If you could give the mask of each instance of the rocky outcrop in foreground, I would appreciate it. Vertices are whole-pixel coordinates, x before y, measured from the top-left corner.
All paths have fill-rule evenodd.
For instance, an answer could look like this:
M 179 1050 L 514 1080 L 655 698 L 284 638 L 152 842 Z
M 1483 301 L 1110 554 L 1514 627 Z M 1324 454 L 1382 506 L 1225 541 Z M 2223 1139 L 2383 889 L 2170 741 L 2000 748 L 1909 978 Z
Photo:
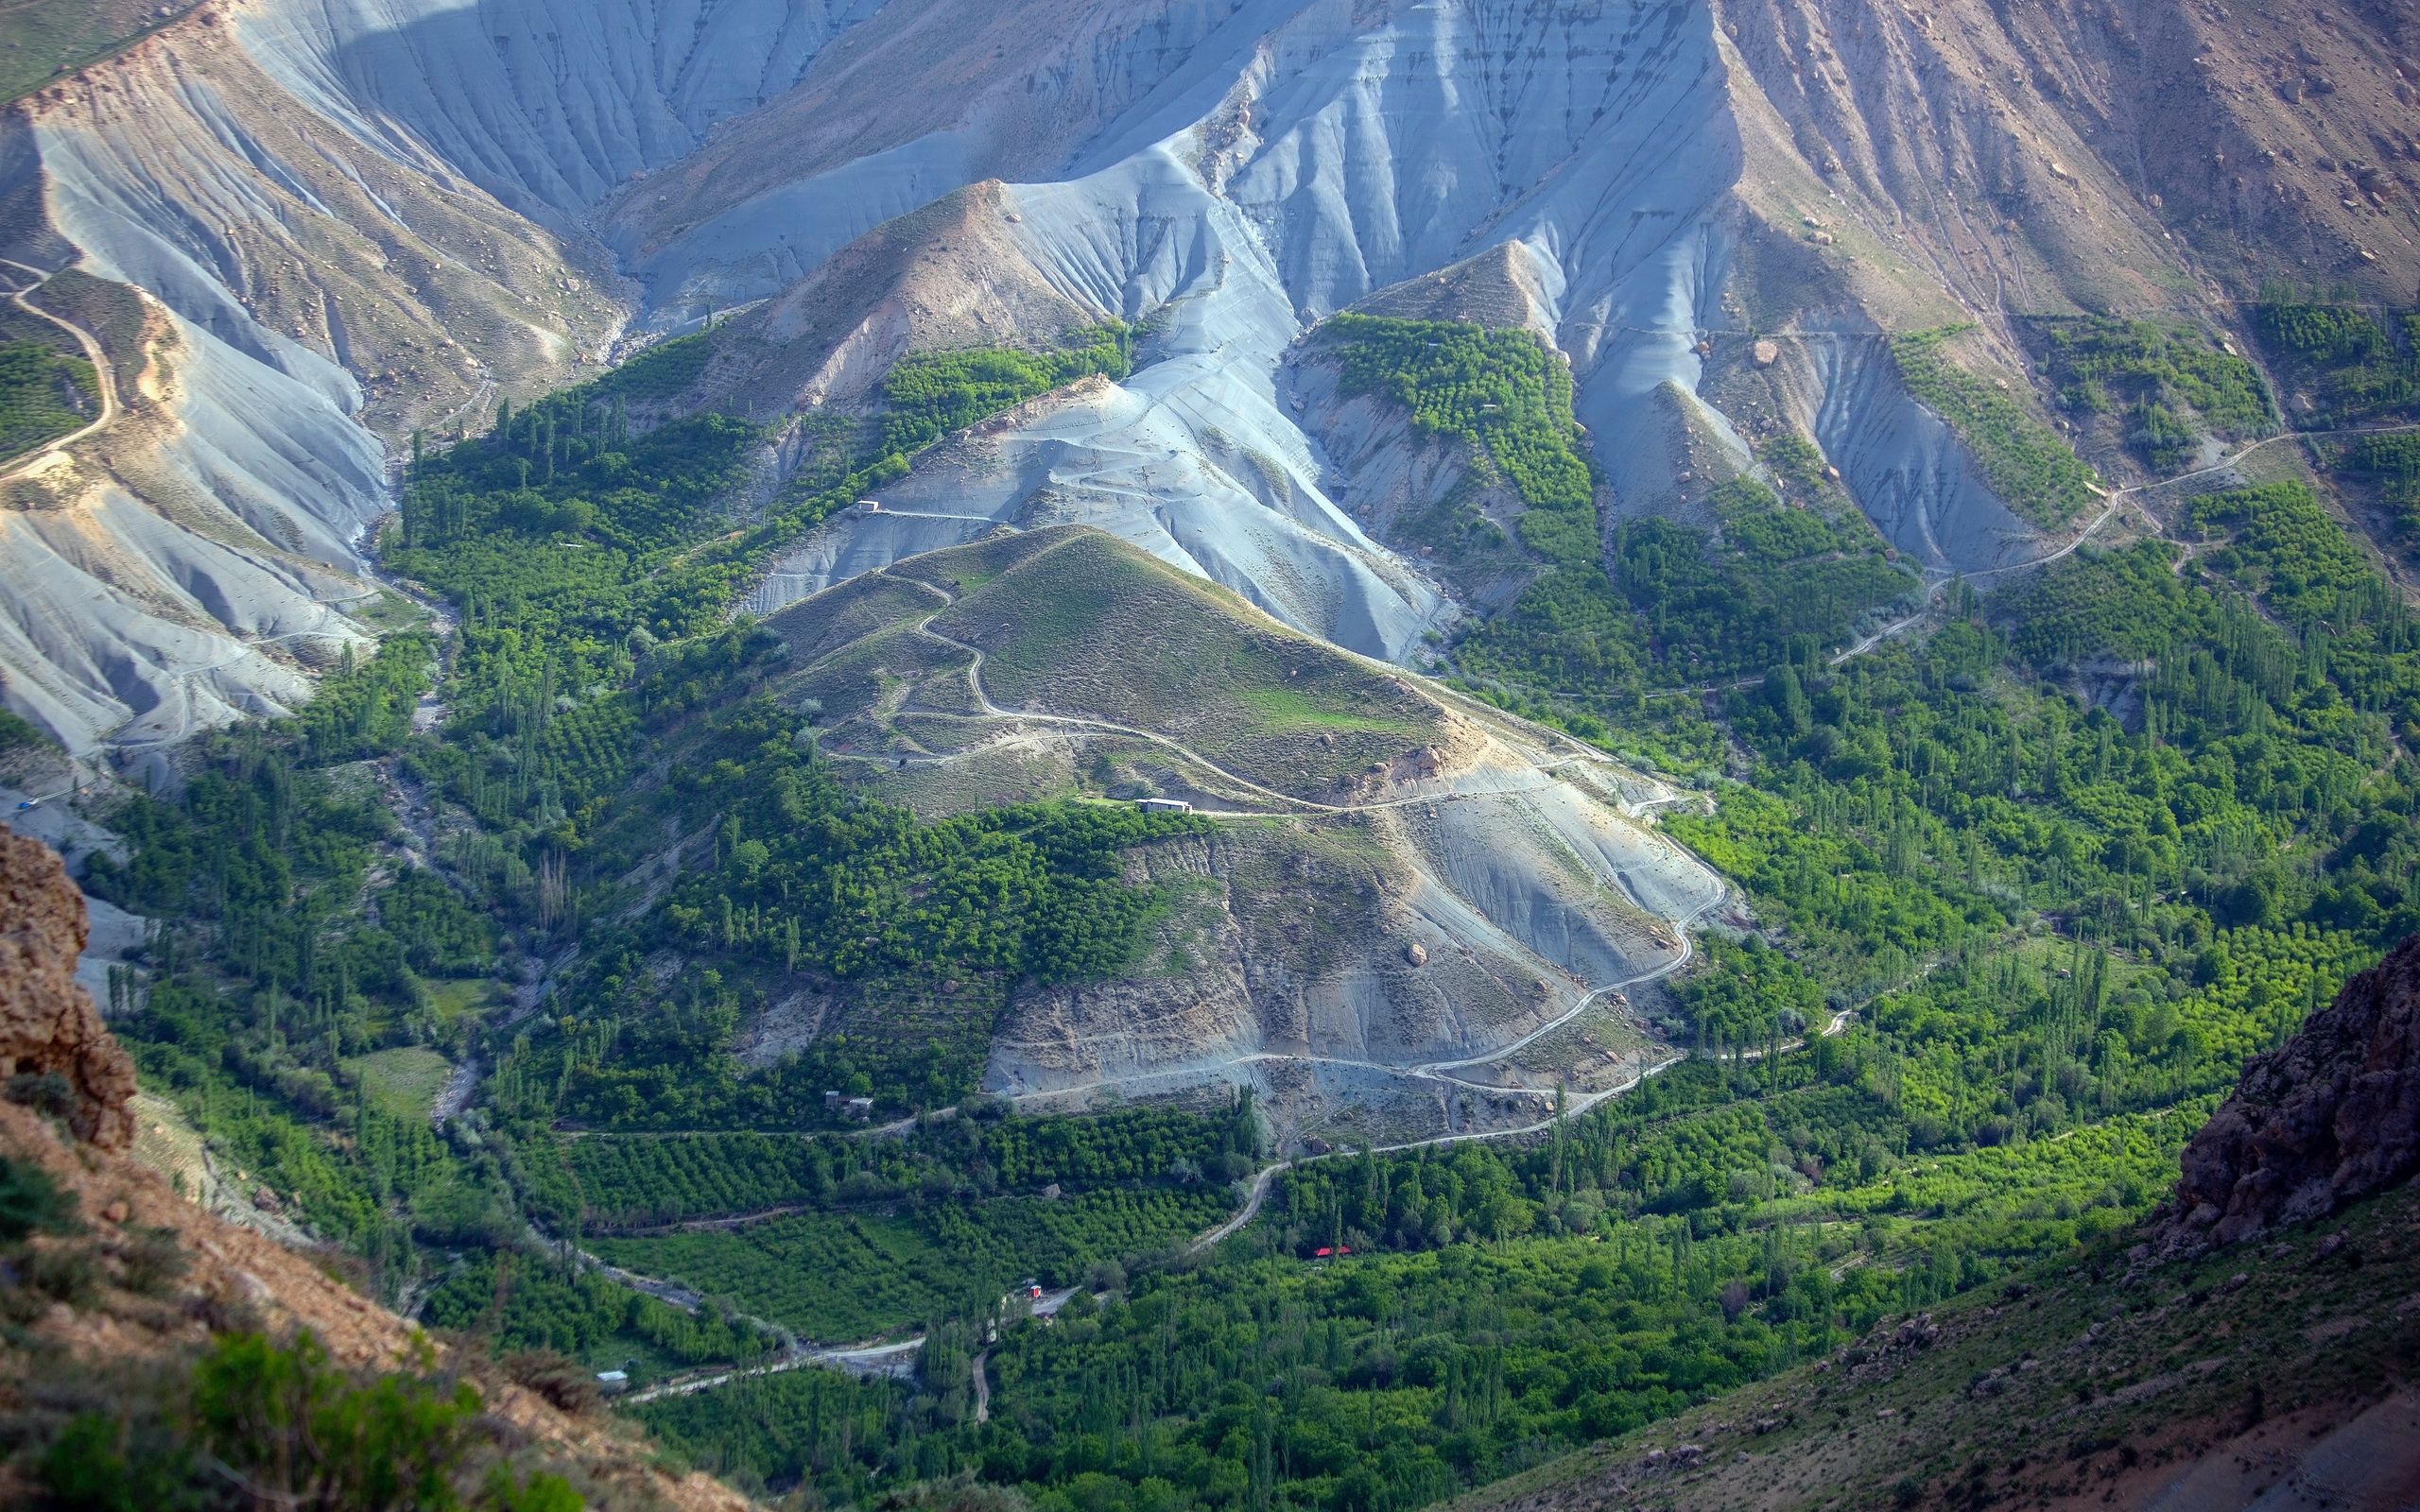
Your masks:
M 77 1137 L 107 1149 L 124 1148 L 132 1138 L 133 1121 L 130 1107 L 137 1086 L 131 1060 L 107 1032 L 90 997 L 73 979 L 89 931 L 83 901 L 56 852 L 38 841 L 0 831 L 0 1071 L 13 1095 L 40 1106 L 56 1102 Z M 45 1090 L 40 1082 L 51 1076 L 59 1079 Z
M 2247 1064 L 2236 1091 L 2186 1148 L 2177 1191 L 2153 1244 L 2165 1253 L 2191 1252 L 2253 1237 L 2276 1225 L 2325 1217 L 2359 1196 L 2397 1184 L 2420 1169 L 2420 935 L 2397 945 L 2378 966 L 2351 979 L 2328 1008 L 2311 1016 L 2290 1040 Z

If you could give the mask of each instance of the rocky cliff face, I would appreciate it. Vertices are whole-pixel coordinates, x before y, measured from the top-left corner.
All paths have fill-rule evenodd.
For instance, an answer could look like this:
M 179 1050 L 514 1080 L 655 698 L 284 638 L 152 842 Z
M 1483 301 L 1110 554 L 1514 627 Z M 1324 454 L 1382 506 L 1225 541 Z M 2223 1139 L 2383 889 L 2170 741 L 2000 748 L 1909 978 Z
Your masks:
M 105 1149 L 122 1149 L 132 1138 L 135 1079 L 131 1061 L 107 1032 L 91 999 L 73 978 L 88 930 L 82 900 L 56 853 L 39 842 L 0 831 L 0 1074 L 14 1078 L 58 1076 L 65 1084 L 60 1108 L 77 1136 Z M 48 1101 L 37 1091 L 31 1100 Z
M 2377 967 L 2351 979 L 2329 1007 L 2312 1016 L 2290 1040 L 2247 1064 L 2236 1091 L 2187 1148 L 2170 1216 L 2159 1231 L 2160 1247 L 2175 1253 L 2249 1239 L 2276 1225 L 2325 1217 L 2359 1196 L 2400 1183 L 2420 1169 L 2420 936 L 2402 942 Z

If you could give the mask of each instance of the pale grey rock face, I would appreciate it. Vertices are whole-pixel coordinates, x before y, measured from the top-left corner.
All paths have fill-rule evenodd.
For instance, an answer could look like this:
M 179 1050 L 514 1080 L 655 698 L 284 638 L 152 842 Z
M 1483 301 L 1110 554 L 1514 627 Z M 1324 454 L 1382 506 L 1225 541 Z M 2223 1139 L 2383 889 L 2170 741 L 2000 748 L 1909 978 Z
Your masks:
M 416 252 L 465 270 L 484 261 L 481 248 L 423 219 L 427 201 L 391 198 L 361 179 L 360 161 L 381 162 L 427 197 L 461 202 L 492 225 L 523 215 L 578 240 L 586 206 L 630 176 L 691 151 L 716 122 L 790 87 L 847 16 L 771 0 L 694 4 L 452 4 L 438 0 L 274 0 L 237 10 L 218 40 L 182 30 L 173 62 L 131 59 L 82 99 L 41 112 L 4 166 L 9 187 L 38 193 L 50 234 L 17 254 L 141 287 L 164 308 L 174 337 L 147 442 L 153 465 L 67 473 L 61 509 L 0 513 L 0 698 L 80 750 L 156 751 L 208 725 L 288 711 L 308 697 L 314 653 L 365 638 L 342 611 L 370 593 L 359 556 L 366 528 L 390 507 L 385 449 L 359 421 L 366 395 L 354 369 L 374 367 L 333 295 L 307 301 L 326 334 L 277 329 L 259 300 L 263 283 L 289 270 L 307 285 L 329 240 Z M 491 307 L 525 306 L 559 268 L 483 272 Z M 558 364 L 573 354 L 564 335 L 532 320 L 517 335 Z M 434 290 L 402 313 L 442 335 L 448 322 Z M 269 125 L 299 128 L 310 156 L 280 151 Z M 349 206 L 326 195 L 331 171 L 359 193 Z M 215 52 L 219 72 L 188 65 Z
M 340 609 L 368 591 L 346 571 L 359 529 L 385 507 L 377 444 L 316 389 L 229 349 L 197 325 L 175 321 L 183 382 L 176 417 L 182 430 L 170 454 L 177 469 L 142 498 L 115 480 L 97 482 L 70 508 L 0 511 L 0 561 L 7 563 L 0 603 L 0 659 L 9 702 L 83 751 L 106 741 L 129 754 L 175 745 L 194 732 L 244 716 L 281 716 L 307 700 L 311 683 L 297 663 L 332 664 L 341 644 L 366 641 Z
M 1282 357 L 1310 323 L 1385 286 L 1509 241 L 1533 269 L 1546 324 L 1575 366 L 1578 412 L 1619 496 L 1656 497 L 1675 474 L 1673 402 L 1742 467 L 1750 453 L 1727 418 L 1700 399 L 1699 333 L 1726 323 L 1719 302 L 1732 259 L 1731 194 L 1743 162 L 1710 14 L 1619 1 L 1548 9 L 1481 1 L 1426 6 L 1247 8 L 1234 26 L 1268 24 L 1253 43 L 1172 77 L 1081 155 L 1068 178 L 1012 186 L 1016 239 L 1043 277 L 1078 303 L 1153 325 L 1147 365 L 1125 386 L 1140 404 L 1073 405 L 999 441 L 991 473 L 946 484 L 962 507 L 1007 524 L 1084 520 L 1236 589 L 1288 623 L 1371 654 L 1404 660 L 1454 609 L 1431 583 L 1368 540 L 1322 488 L 1327 461 L 1279 392 Z M 1945 428 L 1904 397 L 1888 372 L 1850 357 L 1822 368 L 1815 426 L 1892 540 L 1929 567 L 1976 571 L 2015 560 L 2033 533 L 1993 498 Z M 891 520 L 838 520 L 786 565 L 767 606 L 923 545 L 929 536 Z M 794 188 L 800 212 L 851 221 L 843 185 L 823 177 Z M 1249 471 L 1284 474 L 1281 499 L 1246 481 Z M 1242 471 L 1218 461 L 1239 455 L 1272 464 Z M 905 508 L 934 507 L 911 481 Z
M 278 0 L 238 13 L 240 42 L 296 101 L 362 139 L 468 180 L 524 215 L 570 222 L 632 174 L 664 165 L 693 150 L 716 123 L 754 109 L 794 86 L 831 38 L 874 6 L 872 0 Z
M 80 747 L 149 740 L 303 696 L 308 681 L 287 649 L 345 629 L 340 608 L 361 594 L 359 538 L 387 504 L 383 450 L 360 423 L 376 358 L 331 292 L 321 335 L 264 314 L 262 237 L 309 280 L 313 224 L 476 274 L 495 310 L 519 315 L 574 255 L 614 256 L 634 277 L 626 316 L 656 331 L 787 286 L 863 231 L 988 174 L 1009 174 L 1012 243 L 1049 286 L 1086 307 L 1148 325 L 1141 368 L 1122 385 L 1064 399 L 897 487 L 890 512 L 839 517 L 782 562 L 751 606 L 765 610 L 855 573 L 993 527 L 1085 521 L 1230 587 L 1288 623 L 1368 654 L 1403 661 L 1462 610 L 1416 564 L 1396 558 L 1341 507 L 1345 480 L 1305 426 L 1284 359 L 1310 324 L 1380 288 L 1500 246 L 1514 249 L 1541 328 L 1573 362 L 1578 409 L 1625 509 L 1669 490 L 1679 414 L 1742 466 L 1749 453 L 1729 421 L 1700 397 L 1699 333 L 1724 325 L 1744 154 L 1733 79 L 1709 9 L 1621 0 L 1541 8 L 1518 1 L 1026 0 L 1013 10 L 888 0 L 254 0 L 218 28 L 155 42 L 240 60 L 246 73 L 126 67 L 141 110 L 102 97 L 37 112 L 32 137 L 50 226 L 92 271 L 150 290 L 183 336 L 162 481 L 98 491 L 71 549 L 61 522 L 16 521 L 0 638 L 7 698 Z M 2017 560 L 2032 534 L 1990 495 L 1963 453 L 1863 348 L 1811 349 L 1804 416 L 1890 540 L 1933 569 L 1977 571 Z M 503 384 L 576 355 L 577 334 L 530 317 L 503 334 L 532 355 L 512 372 L 489 344 L 472 372 Z M 481 266 L 478 247 L 434 227 L 439 205 L 523 229 L 535 267 Z M 396 296 L 434 331 L 455 318 L 435 291 Z
M 663 249 L 649 249 L 626 233 L 613 237 L 614 248 L 641 273 L 651 291 L 648 324 L 655 329 L 677 333 L 713 309 L 769 295 L 804 277 L 835 252 L 884 221 L 909 213 L 982 177 L 979 158 L 972 144 L 952 132 L 937 134 L 838 165 L 745 202 Z
M 1095 525 L 1235 590 L 1285 622 L 1373 656 L 1402 658 L 1445 610 L 1442 595 L 1368 538 L 1320 489 L 1318 453 L 1276 399 L 1277 365 L 1301 328 L 1262 244 L 1235 207 L 1216 198 L 1173 150 L 1163 145 L 1084 180 L 1013 190 L 1014 237 L 1050 284 L 1080 303 L 1108 312 L 1159 317 L 1146 364 L 1124 384 L 1085 390 L 1028 423 L 986 442 L 981 460 L 927 470 L 889 491 L 881 513 L 850 513 L 806 542 L 776 570 L 797 597 L 842 576 L 942 543 L 926 524 L 904 524 L 899 516 L 971 515 L 955 539 L 972 539 L 992 522 L 1020 525 L 1078 523 Z
M 1820 397 L 1808 427 L 1842 472 L 1844 483 L 1888 541 L 1932 571 L 1974 573 L 2004 569 L 2038 555 L 2037 533 L 1991 491 L 1973 458 L 1954 440 L 1945 423 L 1914 402 L 1899 385 L 1883 343 L 1873 336 L 1806 337 L 1806 350 L 1820 377 Z
M 1390 284 L 1512 239 L 1537 264 L 1554 324 L 1584 364 L 1580 408 L 1601 435 L 1624 435 L 1662 384 L 1696 385 L 1695 334 L 1722 278 L 1723 242 L 1709 221 L 1738 168 L 1736 138 L 1724 132 L 1709 26 L 1668 27 L 1655 8 L 1616 4 L 1538 14 L 1485 4 L 1388 8 L 1382 18 L 1332 4 L 1249 15 L 1273 23 L 1227 73 L 1190 69 L 1102 134 L 1073 178 L 1012 187 L 1016 239 L 1046 280 L 1079 303 L 1154 326 L 1146 366 L 1125 387 L 1134 402 L 1071 406 L 998 443 L 1003 467 L 977 488 L 977 512 L 1010 524 L 1077 520 L 1099 525 L 1240 592 L 1288 623 L 1371 654 L 1402 660 L 1452 610 L 1435 586 L 1371 542 L 1322 488 L 1324 459 L 1277 393 L 1281 360 L 1307 324 Z M 782 570 L 792 590 L 822 587 L 839 564 L 869 565 L 926 538 L 882 518 L 840 520 Z M 1620 472 L 1660 465 L 1651 447 L 1607 448 Z M 1261 459 L 1239 470 L 1220 457 Z

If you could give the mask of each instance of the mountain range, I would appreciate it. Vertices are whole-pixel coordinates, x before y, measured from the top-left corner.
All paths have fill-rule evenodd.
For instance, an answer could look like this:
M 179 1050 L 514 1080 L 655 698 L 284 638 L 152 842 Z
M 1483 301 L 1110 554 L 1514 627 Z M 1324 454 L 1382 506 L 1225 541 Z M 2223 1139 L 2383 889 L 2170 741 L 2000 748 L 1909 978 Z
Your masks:
M 0 1120 L 0 1475 L 55 1504 L 463 1505 L 859 1504 L 994 1512 L 1413 1512 L 1426 1505 L 2410 1505 L 2411 936 L 2420 936 L 2420 19 L 2388 3 L 2011 0 L 23 0 L 0 33 L 0 806 L 60 865 L 11 841 L 0 1032 L 19 1035 Z M 414 1402 L 412 1425 L 332 1433 L 372 1400 Z

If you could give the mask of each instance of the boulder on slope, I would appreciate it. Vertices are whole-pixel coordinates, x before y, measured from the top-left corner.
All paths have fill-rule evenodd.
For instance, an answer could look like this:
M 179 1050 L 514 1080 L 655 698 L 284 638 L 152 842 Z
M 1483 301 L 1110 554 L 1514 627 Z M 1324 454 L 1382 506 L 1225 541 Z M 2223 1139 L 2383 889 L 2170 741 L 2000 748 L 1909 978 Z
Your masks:
M 134 1130 L 130 1104 L 136 1089 L 133 1063 L 107 1032 L 90 997 L 73 979 L 78 961 L 89 933 L 83 901 L 56 852 L 38 841 L 0 831 L 0 1074 L 11 1078 L 60 1075 L 69 1087 L 66 1119 L 78 1137 L 106 1149 L 124 1148 Z

